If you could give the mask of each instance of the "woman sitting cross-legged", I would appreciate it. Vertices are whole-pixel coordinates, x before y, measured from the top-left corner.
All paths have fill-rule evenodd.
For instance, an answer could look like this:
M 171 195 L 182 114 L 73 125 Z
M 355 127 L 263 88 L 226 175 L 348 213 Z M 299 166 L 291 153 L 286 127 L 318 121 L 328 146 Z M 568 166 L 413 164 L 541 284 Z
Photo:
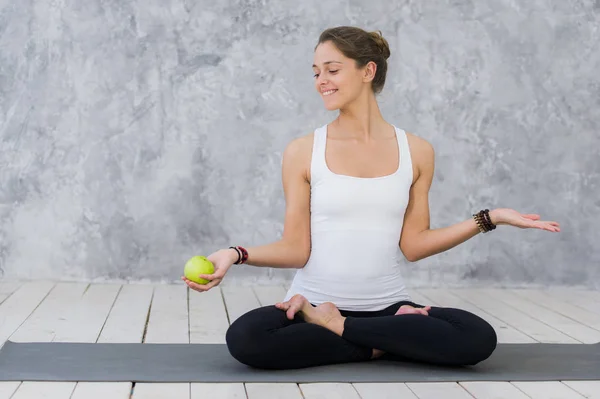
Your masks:
M 384 85 L 390 51 L 386 40 L 378 33 L 351 27 L 339 27 L 323 31 L 315 48 L 313 66 L 316 88 L 328 110 L 340 110 L 335 120 L 289 143 L 284 153 L 282 171 L 286 207 L 283 237 L 274 243 L 250 248 L 234 246 L 216 251 L 207 257 L 215 264 L 215 274 L 199 276 L 211 281 L 202 286 L 182 277 L 190 288 L 202 292 L 217 286 L 233 264 L 246 264 L 263 267 L 298 269 L 287 295 L 280 303 L 251 310 L 233 322 L 226 333 L 226 340 L 231 356 L 245 364 L 262 369 L 289 369 L 340 363 L 367 361 L 381 357 L 442 365 L 474 365 L 488 358 L 496 348 L 497 336 L 490 324 L 475 314 L 456 308 L 429 306 L 412 302 L 401 273 L 402 258 L 415 261 L 446 251 L 481 233 L 486 233 L 502 225 L 559 232 L 559 223 L 540 221 L 538 215 L 520 213 L 511 209 L 482 210 L 460 223 L 439 229 L 430 229 L 428 195 L 434 172 L 434 151 L 427 141 L 386 122 L 381 115 L 376 98 Z

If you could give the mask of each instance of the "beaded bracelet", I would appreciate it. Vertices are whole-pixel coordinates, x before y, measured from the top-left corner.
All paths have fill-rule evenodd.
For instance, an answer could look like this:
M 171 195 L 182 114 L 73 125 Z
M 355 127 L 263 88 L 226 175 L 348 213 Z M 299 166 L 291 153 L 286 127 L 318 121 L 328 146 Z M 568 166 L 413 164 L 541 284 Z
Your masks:
M 482 212 L 484 212 L 484 218 L 489 230 L 493 230 L 496 229 L 496 225 L 491 221 L 491 216 L 489 215 L 489 211 L 490 210 L 486 209 Z
M 242 264 L 246 262 L 248 258 L 248 254 L 247 250 L 243 247 L 239 246 L 231 246 L 230 249 L 235 249 L 238 254 L 238 258 L 236 262 L 233 263 L 235 264 Z
M 242 256 L 241 253 L 237 247 L 231 246 L 230 245 L 229 249 L 234 249 L 237 253 L 238 255 L 238 259 L 233 263 L 235 264 L 239 264 L 240 261 Z
M 486 233 L 495 229 L 496 225 L 493 224 L 489 215 L 489 209 L 484 209 L 486 210 L 482 210 L 476 214 L 472 214 L 477 224 L 479 229 L 481 233 Z

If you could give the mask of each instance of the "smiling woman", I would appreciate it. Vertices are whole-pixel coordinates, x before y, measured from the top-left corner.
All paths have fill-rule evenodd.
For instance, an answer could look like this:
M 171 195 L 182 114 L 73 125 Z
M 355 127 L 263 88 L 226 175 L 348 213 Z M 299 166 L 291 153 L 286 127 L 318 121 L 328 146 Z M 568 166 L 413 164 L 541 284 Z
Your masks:
M 371 88 L 376 95 L 381 92 L 385 84 L 388 66 L 387 61 L 391 54 L 387 40 L 382 36 L 381 32 L 372 32 L 368 33 L 363 30 L 352 27 L 339 27 L 325 30 L 320 36 L 315 51 L 322 49 L 322 53 L 329 54 L 340 51 L 346 59 L 351 60 L 353 65 L 346 65 L 339 59 L 324 60 L 319 64 L 313 64 L 318 92 L 319 91 L 324 97 L 339 91 L 339 87 L 353 87 L 344 83 L 358 82 L 350 73 L 362 69 L 370 63 L 375 63 L 374 76 L 365 78 L 371 79 Z M 325 107 L 330 110 L 337 109 L 333 102 L 326 102 Z M 320 85 L 325 79 L 330 83 L 329 87 Z
M 232 265 L 244 263 L 257 266 L 299 269 L 287 294 L 279 304 L 254 309 L 235 320 L 226 333 L 227 345 L 233 357 L 250 366 L 269 369 L 297 368 L 345 362 L 365 361 L 381 357 L 449 365 L 472 365 L 487 359 L 495 349 L 497 341 L 495 330 L 481 317 L 461 309 L 428 306 L 412 302 L 402 276 L 402 258 L 415 261 L 446 251 L 481 233 L 487 233 L 502 225 L 559 232 L 558 223 L 539 221 L 539 215 L 522 214 L 510 209 L 481 210 L 462 222 L 444 228 L 430 229 L 428 197 L 434 171 L 434 150 L 428 142 L 385 121 L 375 97 L 384 87 L 390 51 L 387 42 L 379 32 L 370 32 L 354 27 L 336 27 L 322 32 L 314 52 L 315 86 L 328 110 L 340 110 L 336 119 L 289 143 L 284 153 L 282 171 L 286 207 L 283 237 L 278 242 L 250 248 L 235 246 L 217 251 L 207 257 L 216 265 L 214 274 L 198 276 L 211 282 L 199 285 L 184 278 L 189 287 L 202 293 L 219 284 Z

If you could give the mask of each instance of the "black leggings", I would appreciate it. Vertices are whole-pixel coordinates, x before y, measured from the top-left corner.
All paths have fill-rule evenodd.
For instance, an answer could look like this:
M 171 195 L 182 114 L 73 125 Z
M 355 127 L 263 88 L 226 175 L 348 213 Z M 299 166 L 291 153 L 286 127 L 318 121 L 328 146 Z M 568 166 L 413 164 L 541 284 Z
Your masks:
M 410 361 L 452 366 L 474 365 L 488 358 L 496 348 L 497 336 L 491 325 L 475 314 L 456 308 L 432 307 L 428 316 L 416 314 L 394 315 L 401 306 L 407 304 L 419 308 L 424 307 L 412 302 L 402 301 L 382 310 L 372 312 L 340 311 L 346 318 L 342 337 L 323 327 L 304 321 L 298 313 L 292 321 L 288 319 L 284 311 L 272 306 L 265 306 L 247 312 L 232 323 L 226 334 L 226 342 L 231 355 L 240 362 L 249 366 L 265 369 L 293 369 L 330 364 L 366 361 L 371 359 L 374 347 L 387 353 L 378 359 Z

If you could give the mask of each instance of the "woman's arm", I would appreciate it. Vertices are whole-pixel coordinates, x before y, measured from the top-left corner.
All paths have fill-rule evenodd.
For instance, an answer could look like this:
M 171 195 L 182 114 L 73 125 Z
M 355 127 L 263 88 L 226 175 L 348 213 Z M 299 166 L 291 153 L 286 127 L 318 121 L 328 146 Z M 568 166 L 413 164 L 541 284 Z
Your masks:
M 407 260 L 414 262 L 448 250 L 466 241 L 480 233 L 478 225 L 472 217 L 456 224 L 444 228 L 430 229 L 429 193 L 434 173 L 434 151 L 432 146 L 426 141 L 410 134 L 411 156 L 415 170 L 416 178 L 411 188 L 400 241 L 400 247 Z M 490 212 L 491 222 L 496 225 L 505 224 L 523 228 L 536 228 L 556 232 L 560 231 L 558 223 L 538 221 L 540 215 L 530 214 L 523 215 L 511 209 L 495 209 Z M 473 210 L 474 214 L 480 210 Z
M 291 141 L 284 151 L 282 163 L 282 181 L 286 205 L 282 238 L 277 241 L 268 244 L 246 248 L 248 252 L 248 258 L 245 263 L 250 265 L 280 268 L 303 268 L 309 258 L 310 250 L 310 193 L 309 172 L 312 144 L 312 135 L 310 134 Z M 239 258 L 235 250 L 229 249 L 234 262 Z
M 282 163 L 282 177 L 286 206 L 284 225 L 284 231 L 281 239 L 269 244 L 247 248 L 248 257 L 245 263 L 256 266 L 264 266 L 278 268 L 303 268 L 309 257 L 311 247 L 310 238 L 310 193 L 309 174 L 313 140 L 312 134 L 290 141 L 284 152 Z M 238 259 L 238 252 L 233 248 L 219 250 L 211 254 L 206 258 L 213 263 L 215 270 L 213 274 L 202 274 L 197 277 L 208 280 L 207 284 L 197 284 L 182 275 L 182 280 L 192 289 L 199 292 L 205 292 L 220 284 L 225 275 Z

